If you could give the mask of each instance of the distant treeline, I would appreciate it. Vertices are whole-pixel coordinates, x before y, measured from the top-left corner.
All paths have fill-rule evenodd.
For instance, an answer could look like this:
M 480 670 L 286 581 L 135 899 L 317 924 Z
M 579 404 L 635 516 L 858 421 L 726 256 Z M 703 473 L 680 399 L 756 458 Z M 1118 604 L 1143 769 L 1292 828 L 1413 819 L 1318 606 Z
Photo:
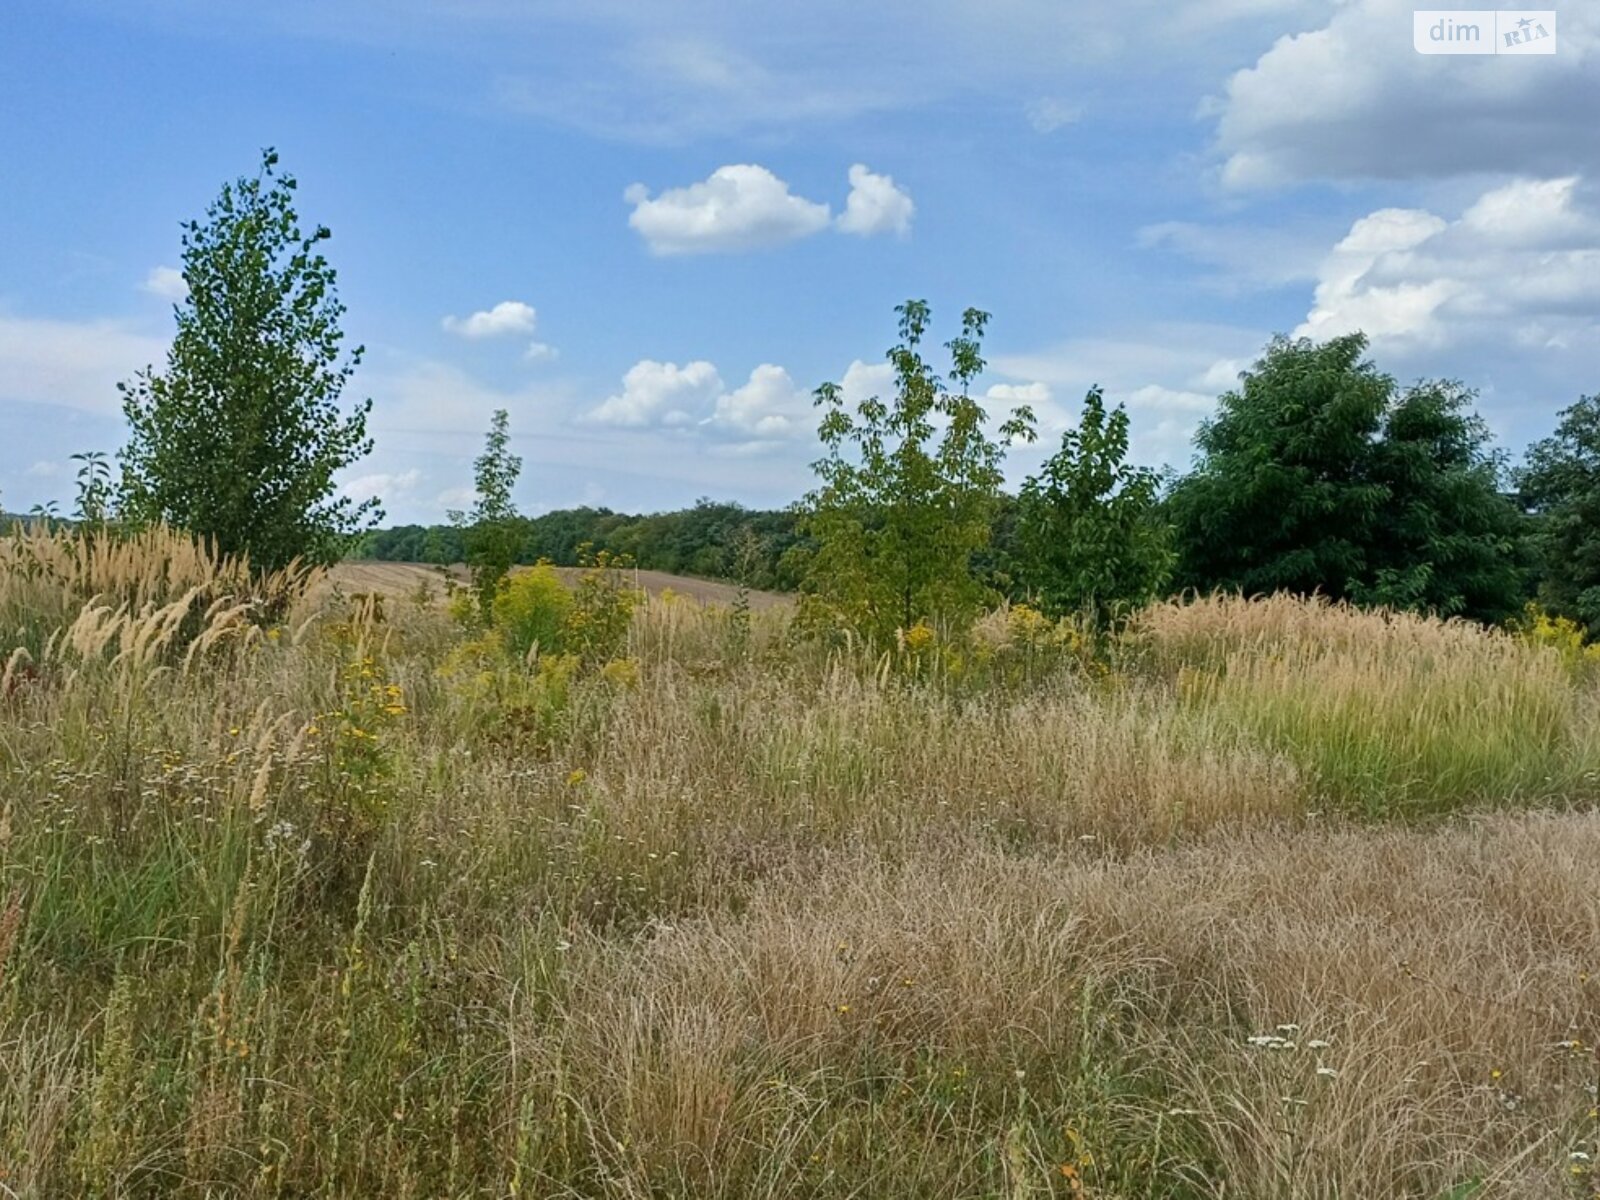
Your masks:
M 521 532 L 517 561 L 527 565 L 544 559 L 562 566 L 577 565 L 583 546 L 630 556 L 639 568 L 742 583 L 761 590 L 796 591 L 803 572 L 803 550 L 794 512 L 753 510 L 737 504 L 702 499 L 689 509 L 640 516 L 591 507 L 557 510 L 536 517 L 518 518 Z M 465 527 L 447 525 L 408 525 L 369 532 L 361 537 L 352 557 L 368 560 L 443 563 L 465 562 Z
M 626 514 L 598 506 L 556 510 L 540 516 L 516 518 L 523 529 L 517 561 L 524 565 L 546 560 L 560 566 L 577 566 L 583 548 L 629 555 L 639 568 L 736 583 L 762 590 L 799 591 L 812 544 L 797 531 L 797 515 L 792 509 L 762 510 L 702 498 L 692 508 L 653 514 Z M 445 523 L 426 526 L 412 524 L 368 532 L 360 537 L 350 557 L 360 560 L 449 564 L 465 562 L 465 527 Z M 1014 597 L 1016 498 L 1002 493 L 992 527 L 990 544 L 974 558 L 973 569 L 995 593 Z

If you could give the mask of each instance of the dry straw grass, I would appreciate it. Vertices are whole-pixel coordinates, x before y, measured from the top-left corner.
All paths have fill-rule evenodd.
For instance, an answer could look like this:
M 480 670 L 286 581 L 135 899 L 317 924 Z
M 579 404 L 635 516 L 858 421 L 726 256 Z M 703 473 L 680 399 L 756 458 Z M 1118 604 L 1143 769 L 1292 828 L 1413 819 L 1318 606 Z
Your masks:
M 597 941 L 578 951 L 566 1023 L 525 1022 L 519 1054 L 563 1067 L 612 1171 L 643 1192 L 667 1179 L 690 1194 L 802 1193 L 837 1173 L 885 1195 L 986 1194 L 996 1181 L 970 1154 L 1019 1119 L 1041 1180 L 1069 1149 L 1060 1124 L 1078 1129 L 1104 1195 L 1439 1195 L 1450 1180 L 1483 1175 L 1493 1195 L 1562 1195 L 1569 1133 L 1586 1123 L 1594 1059 L 1557 1043 L 1593 1039 L 1595 984 L 1586 981 L 1600 933 L 1592 873 L 1600 835 L 1592 820 L 1497 818 L 1469 831 L 1250 834 L 1118 862 L 1092 852 L 1024 859 L 958 841 L 927 848 L 897 867 L 860 853 L 819 873 L 770 880 L 737 920 L 699 918 L 620 949 Z M 1284 1027 L 1286 1050 L 1251 1047 L 1248 1038 Z M 776 1165 L 767 1156 L 773 1144 L 805 1150 Z
M 273 624 L 256 624 L 246 581 L 164 534 L 116 576 L 71 574 L 85 547 L 44 545 L 38 534 L 4 560 L 57 562 L 58 574 L 0 574 L 0 612 L 33 612 L 0 696 L 0 1196 L 630 1196 L 1567 1197 L 1590 1194 L 1595 1135 L 1598 822 L 1586 805 L 1599 764 L 1590 687 L 1558 654 L 1483 630 L 1280 599 L 1157 606 L 1097 655 L 1010 612 L 987 621 L 983 635 L 873 653 L 793 642 L 782 609 L 749 615 L 659 598 L 635 616 L 626 658 L 608 664 L 506 659 L 429 603 L 344 606 L 325 590 Z
M 1594 696 L 1576 685 L 1569 664 L 1506 633 L 1406 614 L 1364 612 L 1345 606 L 1278 596 L 1259 601 L 1219 596 L 1197 604 L 1157 604 L 1140 615 L 1135 626 L 1135 643 L 1148 664 L 1171 675 L 1185 698 L 1246 728 L 1266 744 L 1283 749 L 1302 763 L 1329 800 L 1378 812 L 1452 809 L 1460 804 L 1574 800 L 1592 798 L 1600 753 Z
M 175 617 L 182 620 L 196 601 L 211 607 L 204 618 L 210 620 L 223 600 L 260 608 L 283 607 L 316 583 L 321 575 L 297 563 L 264 577 L 253 576 L 247 558 L 219 554 L 207 543 L 158 527 L 124 535 L 68 535 L 39 524 L 15 527 L 0 537 L 0 628 L 11 641 L 6 651 L 25 646 L 37 649 L 48 635 L 75 620 L 94 625 L 79 634 L 91 637 L 111 624 L 119 625 L 105 640 L 117 639 L 130 623 L 144 623 L 157 614 L 164 614 L 155 628 L 136 630 L 135 642 L 158 636 Z M 90 607 L 99 610 L 100 616 L 87 618 Z

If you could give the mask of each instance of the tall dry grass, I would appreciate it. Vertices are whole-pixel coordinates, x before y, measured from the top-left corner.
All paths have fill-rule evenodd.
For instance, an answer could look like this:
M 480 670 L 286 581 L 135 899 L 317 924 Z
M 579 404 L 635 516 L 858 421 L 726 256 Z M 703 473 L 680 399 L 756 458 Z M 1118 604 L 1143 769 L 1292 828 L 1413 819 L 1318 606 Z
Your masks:
M 795 643 L 780 610 L 749 615 L 659 600 L 636 615 L 625 657 L 604 665 L 502 658 L 421 598 L 349 607 L 325 590 L 271 625 L 211 597 L 179 634 L 165 615 L 196 583 L 182 568 L 143 568 L 187 583 L 134 601 L 60 584 L 33 668 L 0 697 L 0 1196 L 697 1196 L 1548 1197 L 1583 1195 L 1594 1145 L 1598 823 L 1585 805 L 1594 698 L 1555 654 L 1483 631 L 1279 601 L 1154 608 L 1116 649 L 1056 653 L 1011 617 L 989 622 L 982 639 L 876 653 Z
M 16 526 L 0 535 L 0 625 L 10 653 L 20 646 L 37 655 L 51 633 L 63 629 L 90 604 L 120 617 L 138 620 L 177 604 L 207 606 L 223 601 L 279 610 L 291 603 L 317 581 L 320 573 L 296 563 L 265 576 L 252 573 L 247 557 L 221 554 L 206 542 L 159 526 L 133 532 L 100 531 L 78 534 L 59 531 L 40 523 Z
M 604 1168 L 635 1193 L 985 1195 L 1020 1189 L 1002 1146 L 1015 1139 L 1032 1194 L 1064 1191 L 1059 1165 L 1076 1164 L 1093 1195 L 1435 1196 L 1477 1177 L 1490 1195 L 1561 1196 L 1571 1186 L 1571 1148 L 1592 1136 L 1596 983 L 1590 981 L 1600 917 L 1592 883 L 1600 836 L 1592 819 L 1497 817 L 1476 828 L 1441 831 L 1258 832 L 1118 861 L 1093 851 L 1020 857 L 957 839 L 921 847 L 903 864 L 856 852 L 816 873 L 781 874 L 764 884 L 743 914 L 660 927 L 626 948 L 588 938 L 572 950 L 567 1018 L 560 1026 L 530 1018 L 514 1029 L 519 1055 L 564 1073 Z M 1260 1035 L 1277 1035 L 1284 1049 L 1252 1046 Z
M 1144 666 L 1171 679 L 1186 702 L 1217 714 L 1292 757 L 1330 802 L 1375 813 L 1443 811 L 1468 803 L 1521 803 L 1592 799 L 1600 774 L 1600 728 L 1593 690 L 1582 685 L 1562 656 L 1501 632 L 1404 613 L 1366 612 L 1341 604 L 1277 596 L 1255 600 L 1227 597 L 1151 606 L 1134 622 L 1133 643 Z

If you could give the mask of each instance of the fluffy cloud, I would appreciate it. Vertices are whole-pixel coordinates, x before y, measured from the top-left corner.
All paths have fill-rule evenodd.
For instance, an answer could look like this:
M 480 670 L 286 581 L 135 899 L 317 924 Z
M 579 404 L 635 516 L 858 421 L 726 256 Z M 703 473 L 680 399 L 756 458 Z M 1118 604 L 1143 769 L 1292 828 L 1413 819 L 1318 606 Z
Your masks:
M 853 360 L 840 380 L 841 397 L 844 403 L 851 408 L 874 396 L 881 396 L 894 385 L 894 369 L 887 363 L 868 364 L 860 360 Z
M 780 366 L 765 362 L 753 369 L 744 385 L 728 390 L 713 363 L 698 360 L 682 366 L 646 359 L 635 364 L 624 376 L 622 389 L 583 415 L 582 422 L 626 429 L 664 428 L 688 432 L 697 430 L 715 439 L 718 453 L 753 453 L 809 435 L 814 427 L 812 397 Z
M 691 410 L 705 408 L 722 392 L 723 384 L 713 364 L 702 360 L 691 362 L 681 367 L 674 363 L 645 359 L 635 364 L 624 376 L 622 390 L 608 398 L 585 415 L 588 422 L 630 428 L 638 428 L 653 425 L 680 426 L 692 422 Z
M 980 94 L 1014 109 L 1061 86 L 1061 80 L 1168 108 L 1168 84 L 1207 86 L 1288 29 L 1305 28 L 1333 7 L 1333 0 L 1126 0 L 1072 5 L 1065 21 L 1061 0 L 1006 0 L 999 20 L 991 7 L 952 0 L 823 0 L 791 6 L 725 3 L 561 3 L 556 0 L 481 0 L 451 4 L 425 0 L 397 0 L 281 0 L 269 5 L 229 6 L 226 14 L 200 0 L 147 1 L 133 7 L 146 20 L 186 13 L 247 37 L 318 38 L 378 47 L 386 53 L 446 55 L 465 64 L 494 102 L 512 111 L 599 135 L 668 145 L 836 135 L 847 122 L 884 111 L 937 111 Z
M 713 414 L 706 423 L 714 428 L 738 436 L 768 441 L 790 438 L 813 428 L 809 418 L 813 406 L 810 394 L 797 386 L 783 367 L 763 363 L 753 370 L 747 383 L 737 389 L 717 396 Z
M 476 312 L 465 318 L 449 315 L 443 318 L 442 327 L 447 331 L 468 339 L 477 340 L 508 335 L 532 335 L 538 322 L 536 310 L 524 302 L 508 300 L 497 304 L 490 309 Z
M 49 478 L 58 475 L 61 471 L 61 464 L 48 460 L 37 460 L 30 465 L 24 473 L 28 478 Z
M 180 269 L 166 266 L 152 268 L 140 286 L 143 291 L 170 301 L 180 301 L 188 295 L 188 287 Z
M 1565 347 L 1592 341 L 1600 328 L 1600 209 L 1587 201 L 1576 177 L 1547 180 L 1518 180 L 1486 192 L 1453 222 L 1421 209 L 1384 209 L 1359 219 L 1328 256 L 1321 269 L 1312 309 L 1296 334 L 1323 338 L 1361 329 L 1380 347 L 1398 351 L 1437 348 L 1469 342 L 1532 347 Z
M 474 487 L 463 486 L 441 490 L 434 498 L 434 506 L 443 513 L 448 513 L 453 510 L 467 510 L 478 497 Z
M 1252 65 L 1234 74 L 1205 112 L 1218 118 L 1216 148 L 1224 158 L 1223 182 L 1239 188 L 1311 179 L 1422 178 L 1485 172 L 1544 175 L 1600 166 L 1600 141 L 1592 133 L 1593 115 L 1600 107 L 1600 5 L 1569 5 L 1561 11 L 1558 54 L 1531 59 L 1494 56 L 1424 56 L 1413 50 L 1411 0 L 1348 0 L 1337 7 L 1324 27 L 1280 39 Z
M 766 168 L 752 163 L 721 166 L 702 182 L 665 191 L 653 198 L 645 184 L 634 184 L 625 191 L 625 200 L 634 207 L 628 222 L 654 254 L 663 256 L 754 250 L 808 237 L 832 226 L 840 232 L 866 237 L 890 233 L 907 237 L 916 208 L 909 193 L 886 174 L 878 174 L 859 162 L 849 168 L 850 191 L 836 220 L 828 204 L 812 201 L 791 192 L 788 184 Z
M 908 236 L 915 208 L 909 193 L 897 186 L 891 176 L 873 173 L 864 164 L 854 164 L 849 170 L 850 190 L 844 211 L 837 219 L 837 228 L 842 232 L 865 236 L 889 233 L 902 237 Z
M 831 214 L 828 205 L 810 201 L 791 193 L 787 184 L 763 166 L 738 163 L 717 168 L 706 180 L 685 187 L 666 190 L 652 199 L 644 184 L 631 185 L 624 198 L 634 206 L 629 221 L 655 255 L 672 255 L 750 250 L 780 244 L 817 233 L 828 226 Z

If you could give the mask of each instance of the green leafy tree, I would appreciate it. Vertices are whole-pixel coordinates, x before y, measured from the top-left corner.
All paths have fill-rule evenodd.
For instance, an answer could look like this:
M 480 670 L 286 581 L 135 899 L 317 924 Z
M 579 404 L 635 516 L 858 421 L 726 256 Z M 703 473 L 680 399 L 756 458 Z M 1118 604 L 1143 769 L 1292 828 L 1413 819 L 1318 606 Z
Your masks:
M 432 526 L 427 529 L 420 542 L 417 554 L 418 560 L 432 565 L 445 566 L 455 558 L 450 554 L 450 547 L 444 527 Z
M 989 315 L 972 308 L 964 312 L 961 335 L 946 344 L 953 358 L 948 388 L 920 355 L 931 316 L 927 303 L 913 299 L 898 307 L 900 342 L 887 354 L 895 375 L 895 395 L 887 402 L 874 395 L 848 412 L 840 387 L 829 382 L 816 389 L 816 404 L 824 410 L 818 433 L 828 453 L 813 466 L 821 484 L 801 502 L 801 531 L 815 542 L 807 564 L 806 592 L 836 620 L 870 637 L 885 638 L 920 621 L 955 622 L 970 618 L 981 603 L 985 590 L 973 572 L 973 556 L 986 545 L 1000 492 L 1005 445 L 1033 437 L 1033 414 L 1027 407 L 1016 408 L 991 437 L 984 408 L 969 393 L 982 368 L 981 340 Z
M 257 568 L 272 571 L 297 558 L 326 564 L 340 557 L 356 532 L 382 515 L 373 499 L 358 504 L 336 493 L 335 473 L 371 451 L 365 428 L 372 401 L 364 401 L 346 416 L 339 397 L 363 355 L 360 346 L 342 357 L 340 320 L 346 310 L 335 296 L 335 273 L 318 248 L 331 234 L 325 226 L 303 234 L 293 204 L 296 180 L 277 170 L 278 156 L 268 148 L 258 174 L 226 184 L 204 218 L 184 226 L 182 260 L 188 294 L 175 308 L 177 328 L 164 373 L 148 368 L 119 387 L 132 436 L 122 452 L 122 515 L 140 522 L 164 521 L 212 540 L 222 552 L 248 553 Z
M 522 459 L 509 450 L 509 426 L 507 410 L 495 410 L 483 453 L 475 460 L 476 500 L 469 514 L 451 513 L 452 519 L 465 526 L 464 548 L 480 610 L 486 620 L 491 618 L 494 601 L 517 558 L 524 532 L 512 495 L 522 467 Z
M 1501 461 L 1488 449 L 1489 431 L 1469 407 L 1474 394 L 1457 383 L 1434 380 L 1403 389 L 1364 358 L 1367 342 L 1359 333 L 1322 343 L 1277 338 L 1195 437 L 1200 454 L 1194 472 L 1178 481 L 1169 497 L 1169 515 L 1177 531 L 1178 582 L 1185 587 L 1263 593 L 1281 590 L 1495 621 L 1516 612 L 1521 600 L 1521 517 L 1499 487 Z
M 1122 405 L 1107 413 L 1100 388 L 1088 392 L 1080 424 L 1064 433 L 1060 449 L 1020 489 L 1016 533 L 1023 582 L 1045 612 L 1054 617 L 1081 612 L 1099 625 L 1155 598 L 1170 578 L 1173 562 L 1171 531 L 1159 512 L 1159 477 L 1153 470 L 1127 464 L 1129 419 Z
M 1584 623 L 1591 637 L 1600 636 L 1600 396 L 1586 396 L 1562 412 L 1555 433 L 1531 446 L 1523 466 L 1516 474 L 1522 501 L 1535 517 L 1533 541 L 1540 572 L 1540 599 L 1549 609 Z

